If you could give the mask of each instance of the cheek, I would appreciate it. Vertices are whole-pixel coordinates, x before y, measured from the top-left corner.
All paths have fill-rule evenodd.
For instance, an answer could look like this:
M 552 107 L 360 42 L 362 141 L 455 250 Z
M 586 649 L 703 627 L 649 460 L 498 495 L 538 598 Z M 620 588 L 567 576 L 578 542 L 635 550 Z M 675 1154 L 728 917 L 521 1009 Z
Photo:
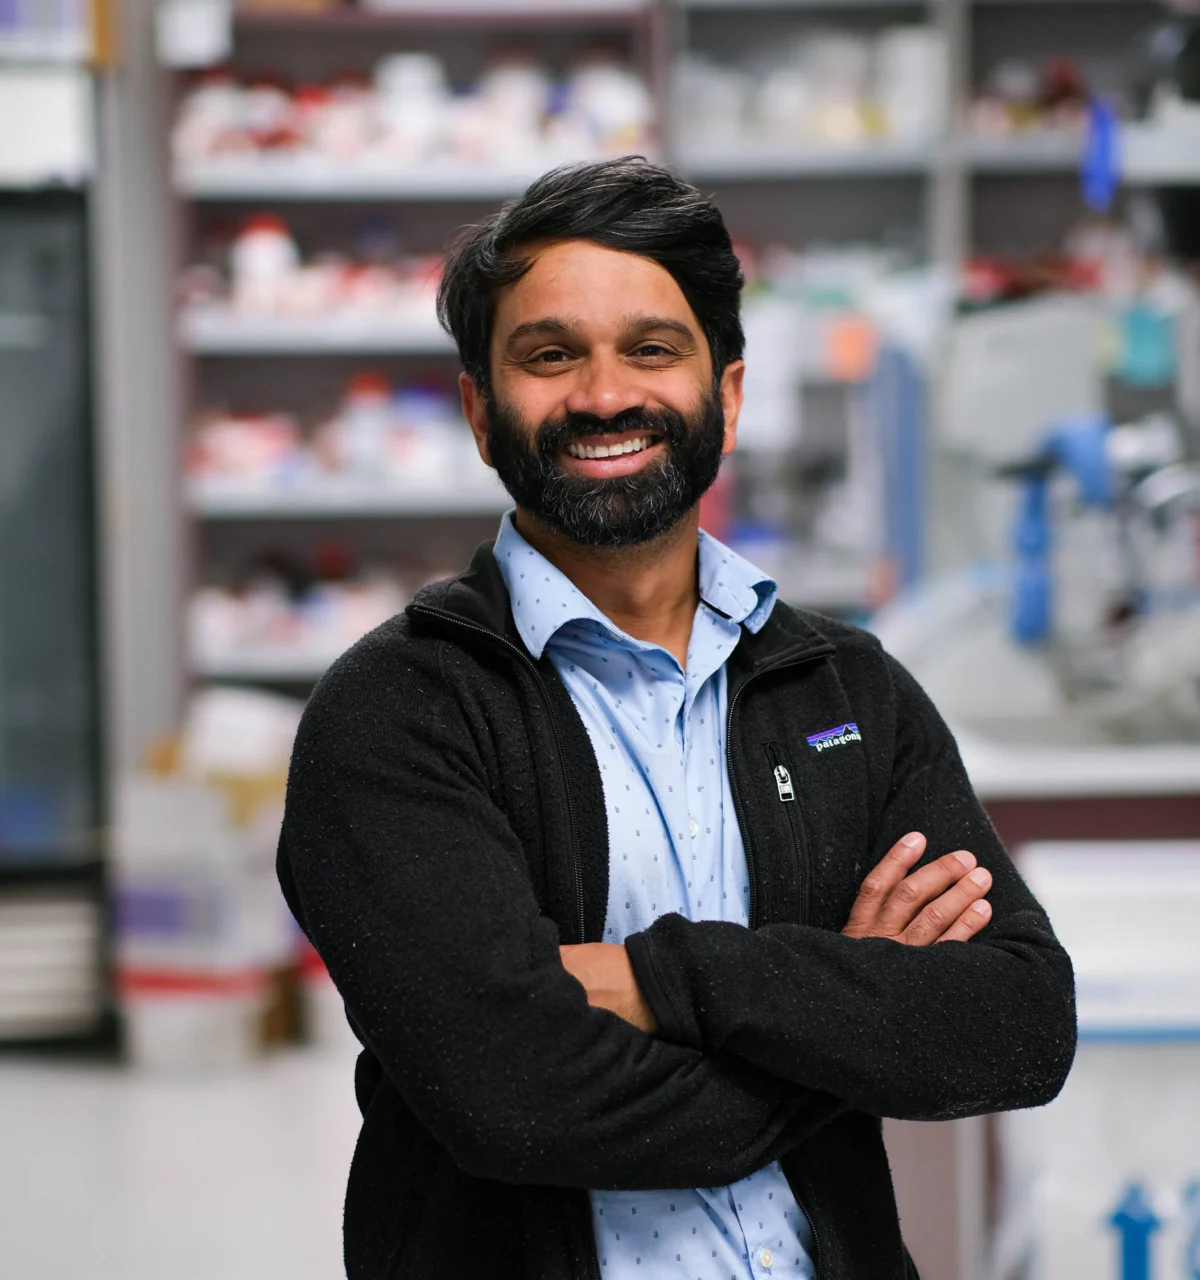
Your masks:
M 553 381 L 507 371 L 494 382 L 494 390 L 499 399 L 524 422 L 541 422 L 553 415 L 556 408 L 560 406 L 565 394 L 565 389 L 559 380 Z

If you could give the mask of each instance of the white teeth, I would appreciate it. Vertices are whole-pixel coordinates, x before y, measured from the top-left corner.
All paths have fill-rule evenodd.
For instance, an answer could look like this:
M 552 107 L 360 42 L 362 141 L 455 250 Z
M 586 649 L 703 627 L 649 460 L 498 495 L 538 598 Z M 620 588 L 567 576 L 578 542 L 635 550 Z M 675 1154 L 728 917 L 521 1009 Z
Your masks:
M 612 445 L 590 445 L 572 441 L 567 446 L 568 453 L 577 458 L 604 458 L 642 451 L 650 445 L 649 437 L 641 437 Z

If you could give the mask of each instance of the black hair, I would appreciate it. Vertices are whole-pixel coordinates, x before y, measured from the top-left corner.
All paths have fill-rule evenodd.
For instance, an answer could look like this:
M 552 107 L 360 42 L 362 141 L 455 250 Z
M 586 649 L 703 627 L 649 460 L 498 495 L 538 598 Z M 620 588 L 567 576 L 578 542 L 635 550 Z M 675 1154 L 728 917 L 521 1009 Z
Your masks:
M 497 288 L 520 279 L 533 265 L 519 250 L 537 241 L 583 239 L 611 249 L 637 254 L 656 262 L 673 277 L 704 330 L 717 379 L 730 362 L 741 359 L 745 342 L 738 309 L 743 278 L 724 220 L 714 203 L 666 169 L 638 155 L 603 161 L 562 166 L 540 177 L 519 197 L 479 223 L 464 229 L 451 245 L 438 291 L 438 320 L 456 341 L 465 371 L 484 394 L 491 394 L 490 351 Z

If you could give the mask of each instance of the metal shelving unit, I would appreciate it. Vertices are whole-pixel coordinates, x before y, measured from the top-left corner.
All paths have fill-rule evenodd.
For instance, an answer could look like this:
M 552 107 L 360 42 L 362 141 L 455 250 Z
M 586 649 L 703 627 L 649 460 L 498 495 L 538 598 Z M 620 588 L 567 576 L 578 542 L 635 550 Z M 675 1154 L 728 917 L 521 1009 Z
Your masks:
M 369 354 L 453 355 L 453 344 L 431 314 L 426 319 L 368 315 L 276 317 L 241 315 L 225 307 L 199 306 L 183 310 L 179 318 L 179 339 L 184 349 L 195 355 L 276 355 Z
M 1124 180 L 1131 185 L 1145 186 L 1200 185 L 1200 129 L 1189 133 L 1175 133 L 1142 125 L 1130 125 L 1123 130 L 1121 163 Z
M 262 646 L 222 656 L 192 655 L 190 665 L 193 674 L 202 679 L 237 683 L 306 684 L 315 683 L 339 655 L 339 651 L 330 650 L 317 652 L 285 647 Z
M 1019 176 L 1025 174 L 1052 174 L 1073 175 L 1079 171 L 1083 139 L 1070 133 L 1044 132 L 1005 138 L 984 138 L 967 134 L 958 135 L 951 144 L 971 172 L 979 174 L 1005 174 Z
M 499 201 L 518 194 L 539 175 L 540 170 L 516 171 L 480 166 L 472 168 L 449 165 L 382 171 L 350 165 L 340 168 L 313 165 L 284 158 L 275 158 L 265 163 L 241 159 L 175 172 L 174 190 L 183 198 L 199 201 L 348 202 L 409 201 Z
M 238 13 L 235 20 L 236 41 L 284 41 L 293 52 L 314 42 L 374 53 L 394 40 L 413 48 L 448 31 L 538 34 L 600 32 L 624 38 L 651 79 L 661 109 L 663 154 L 687 176 L 713 190 L 734 217 L 772 205 L 780 209 L 765 235 L 790 226 L 797 241 L 843 227 L 836 209 L 854 210 L 854 236 L 876 216 L 881 229 L 902 223 L 933 258 L 953 266 L 977 246 L 972 230 L 998 192 L 1016 192 L 1026 182 L 1053 185 L 1067 204 L 1080 163 L 1081 139 L 1063 131 L 984 139 L 965 131 L 966 100 L 993 51 L 1018 41 L 1029 7 L 1023 0 L 650 0 L 590 0 L 572 5 L 540 0 L 489 6 L 474 0 L 454 0 L 401 11 L 346 9 L 314 14 Z M 855 29 L 911 20 L 934 24 L 944 35 L 951 61 L 948 118 L 956 123 L 945 136 L 922 143 L 888 144 L 882 141 L 847 147 L 683 144 L 671 134 L 668 109 L 670 57 L 698 37 L 724 57 L 727 33 L 743 33 L 757 23 L 836 26 L 842 20 Z M 424 226 L 446 213 L 455 222 L 519 193 L 536 174 L 510 169 L 444 164 L 389 171 L 357 165 L 332 167 L 283 154 L 254 159 L 235 157 L 172 175 L 175 194 L 195 216 L 266 204 L 311 211 L 356 205 L 420 207 Z M 249 357 L 305 360 L 307 369 L 353 357 L 405 361 L 407 368 L 453 356 L 452 345 L 430 316 L 405 320 L 331 316 L 262 320 L 213 306 L 188 308 L 178 316 L 177 342 L 201 370 L 211 361 L 251 368 Z M 508 503 L 500 491 L 350 492 L 344 487 L 269 493 L 191 485 L 185 495 L 185 511 L 204 525 L 300 524 L 309 521 L 493 515 Z M 1127 149 L 1132 176 L 1191 170 L 1177 147 L 1165 160 L 1161 144 L 1136 140 Z M 1060 0 L 1050 6 L 1070 31 L 1095 6 L 1116 12 L 1115 0 Z M 805 221 L 815 200 L 826 223 Z M 865 593 L 857 585 L 845 594 L 861 604 Z M 1059 20 L 1041 16 L 1041 37 Z M 1054 247 L 1056 232 L 1047 226 L 1044 247 Z
M 677 147 L 673 153 L 680 170 L 697 182 L 763 181 L 814 178 L 846 178 L 902 175 L 923 176 L 932 168 L 938 153 L 937 145 L 904 145 L 882 142 L 851 147 L 815 146 L 731 145 L 711 148 Z
M 492 40 L 546 45 L 560 61 L 571 48 L 618 42 L 663 103 L 670 17 L 654 0 L 419 0 L 391 10 L 344 7 L 315 13 L 241 12 L 235 13 L 233 67 L 251 71 L 263 63 L 311 80 L 369 65 L 389 50 L 432 48 L 442 54 L 456 77 L 472 75 Z M 524 190 L 553 160 L 516 169 L 510 165 L 439 162 L 409 168 L 350 162 L 331 165 L 312 156 L 282 152 L 261 156 L 233 155 L 169 174 L 185 235 L 265 207 L 287 206 L 289 223 L 310 221 L 315 243 L 349 218 L 396 215 L 409 251 L 432 252 L 459 225 Z M 453 344 L 437 324 L 431 300 L 402 315 L 252 316 L 215 304 L 185 306 L 175 318 L 175 336 L 196 402 L 274 405 L 277 393 L 301 413 L 309 400 L 329 404 L 334 388 L 365 360 L 391 380 L 432 379 L 435 385 L 453 386 Z M 408 527 L 436 528 L 439 549 L 456 537 L 464 543 L 456 555 L 440 549 L 434 569 L 468 556 L 484 522 L 493 522 L 511 503 L 499 483 L 477 463 L 444 480 L 398 487 L 323 476 L 295 486 L 273 488 L 204 476 L 183 484 L 180 506 L 201 559 L 218 546 L 242 563 L 266 542 L 303 557 L 325 536 L 357 545 L 359 537 L 375 538 L 376 554 L 405 548 Z M 335 654 L 272 646 L 219 654 L 190 651 L 184 645 L 184 678 L 302 686 L 317 679 Z M 406 236 L 415 218 L 425 242 L 413 247 Z
M 214 521 L 253 520 L 307 520 L 401 518 L 440 516 L 499 516 L 512 504 L 507 494 L 488 472 L 479 479 L 453 487 L 405 488 L 329 481 L 288 489 L 271 490 L 228 482 L 192 481 L 184 493 L 188 511 L 197 518 Z

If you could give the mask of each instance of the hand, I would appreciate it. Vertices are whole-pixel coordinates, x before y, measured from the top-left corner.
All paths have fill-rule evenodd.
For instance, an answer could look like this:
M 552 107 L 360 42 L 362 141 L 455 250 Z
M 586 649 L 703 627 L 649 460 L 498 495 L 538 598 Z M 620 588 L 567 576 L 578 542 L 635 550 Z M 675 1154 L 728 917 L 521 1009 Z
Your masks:
M 968 941 L 990 921 L 991 907 L 984 897 L 991 887 L 992 877 L 986 869 L 977 867 L 974 855 L 966 851 L 952 852 L 906 876 L 924 852 L 927 842 L 921 833 L 910 833 L 898 841 L 864 881 L 842 934 L 852 937 L 884 937 L 910 945 L 921 946 L 944 941 Z
M 656 1020 L 641 992 L 635 977 L 624 945 L 595 943 L 559 947 L 563 966 L 586 990 L 589 1005 L 607 1009 L 647 1034 L 653 1034 L 659 1029 Z

